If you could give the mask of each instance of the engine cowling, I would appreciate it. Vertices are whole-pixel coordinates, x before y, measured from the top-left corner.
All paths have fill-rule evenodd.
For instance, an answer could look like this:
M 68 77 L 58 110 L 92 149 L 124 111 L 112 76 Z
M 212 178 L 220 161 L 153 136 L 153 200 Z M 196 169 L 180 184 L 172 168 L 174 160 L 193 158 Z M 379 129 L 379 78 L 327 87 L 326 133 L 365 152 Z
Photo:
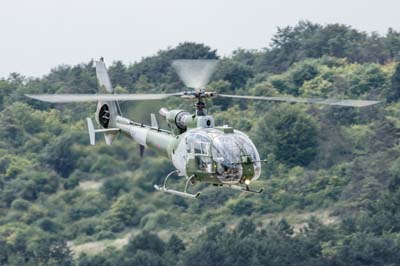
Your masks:
M 192 115 L 188 112 L 183 110 L 170 110 L 170 111 L 165 108 L 161 108 L 159 112 L 161 116 L 165 118 L 170 129 L 176 133 L 182 133 L 186 131 L 187 130 L 187 126 L 185 123 L 186 119 Z
M 194 128 L 198 127 L 203 128 L 214 128 L 214 121 L 212 116 L 197 116 L 189 113 L 189 112 L 182 110 L 170 110 L 170 111 L 165 108 L 161 108 L 159 114 L 165 118 L 167 122 L 170 129 L 175 133 L 180 134 L 184 132 L 189 128 Z

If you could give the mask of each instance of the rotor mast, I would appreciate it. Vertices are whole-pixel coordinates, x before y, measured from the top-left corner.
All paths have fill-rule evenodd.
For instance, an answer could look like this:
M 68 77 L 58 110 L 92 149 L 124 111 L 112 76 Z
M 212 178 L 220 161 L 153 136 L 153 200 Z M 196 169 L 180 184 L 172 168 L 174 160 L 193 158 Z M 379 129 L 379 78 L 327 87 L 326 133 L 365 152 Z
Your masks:
M 198 98 L 197 102 L 195 103 L 196 111 L 196 115 L 199 116 L 205 116 L 206 114 L 204 110 L 206 106 L 205 102 L 201 99 L 203 98 Z
M 204 110 L 206 108 L 206 104 L 204 100 L 206 98 L 205 93 L 205 89 L 203 88 L 201 89 L 199 89 L 198 92 L 195 92 L 195 97 L 197 101 L 194 104 L 195 109 L 196 111 L 196 115 L 199 116 L 205 116 L 206 114 Z

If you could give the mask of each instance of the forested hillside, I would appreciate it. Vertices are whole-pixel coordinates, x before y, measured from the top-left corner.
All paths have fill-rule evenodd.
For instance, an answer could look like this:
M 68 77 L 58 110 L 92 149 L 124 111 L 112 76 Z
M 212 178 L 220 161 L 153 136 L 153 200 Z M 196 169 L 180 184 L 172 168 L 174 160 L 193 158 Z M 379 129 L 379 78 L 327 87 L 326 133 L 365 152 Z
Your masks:
M 96 146 L 90 146 L 84 118 L 93 114 L 96 104 L 47 104 L 24 97 L 25 93 L 96 93 L 97 85 L 93 61 L 74 66 L 60 65 L 41 78 L 24 77 L 22 73 L 13 73 L 0 80 L 0 265 L 165 265 L 208 265 L 400 265 L 400 63 L 400 32 L 390 29 L 383 35 L 362 32 L 345 25 L 321 25 L 308 22 L 301 22 L 293 27 L 280 28 L 264 50 L 236 50 L 230 57 L 219 57 L 217 51 L 205 44 L 185 42 L 129 65 L 118 62 L 109 62 L 109 71 L 118 92 L 174 92 L 182 90 L 183 86 L 169 64 L 175 59 L 220 58 L 218 69 L 209 88 L 221 93 L 273 96 L 281 95 L 381 100 L 380 104 L 365 108 L 338 107 L 217 99 L 211 101 L 209 111 L 220 125 L 227 124 L 247 133 L 255 143 L 262 157 L 269 160 L 263 166 L 262 177 L 253 185 L 266 188 L 262 195 L 251 195 L 204 184 L 195 185 L 203 193 L 197 201 L 154 191 L 153 184 L 160 183 L 173 168 L 169 160 L 147 150 L 144 158 L 140 158 L 138 146 L 119 135 L 111 147 L 99 139 Z M 122 103 L 123 114 L 136 121 L 150 123 L 149 112 L 158 113 L 159 107 L 192 109 L 191 103 L 175 98 L 164 102 Z

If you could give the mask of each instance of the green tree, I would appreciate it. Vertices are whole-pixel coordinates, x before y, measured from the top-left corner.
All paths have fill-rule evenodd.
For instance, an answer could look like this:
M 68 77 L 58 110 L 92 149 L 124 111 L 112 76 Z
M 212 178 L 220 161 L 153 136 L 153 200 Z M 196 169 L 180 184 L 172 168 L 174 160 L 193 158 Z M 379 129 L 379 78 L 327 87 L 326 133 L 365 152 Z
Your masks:
M 120 193 L 129 191 L 129 189 L 127 185 L 129 179 L 125 178 L 118 178 L 108 179 L 104 182 L 103 183 L 101 188 L 100 191 L 105 194 L 108 199 L 111 199 L 119 195 Z
M 58 173 L 63 177 L 68 177 L 72 173 L 75 168 L 78 156 L 76 152 L 73 148 L 74 144 L 76 144 L 83 135 L 83 131 L 82 133 L 66 133 L 56 138 L 53 143 L 52 143 L 45 148 L 45 152 L 43 157 L 44 161 L 48 164 Z
M 113 62 L 113 64 L 108 67 L 109 76 L 110 76 L 112 84 L 114 88 L 118 86 L 120 86 L 126 88 L 130 88 L 132 85 L 132 81 L 127 71 L 127 67 L 120 61 L 115 61 L 117 62 Z
M 138 250 L 132 257 L 128 257 L 126 260 L 126 265 L 134 265 L 153 266 L 161 266 L 163 265 L 163 261 L 161 257 L 160 256 L 145 250 Z
M 166 245 L 166 250 L 171 252 L 176 255 L 185 250 L 185 246 L 183 242 L 177 235 L 173 234 L 170 238 Z
M 240 236 L 241 237 L 245 237 L 252 234 L 256 232 L 256 226 L 252 221 L 252 220 L 244 218 L 245 219 L 240 220 L 240 221 L 236 229 L 236 232 L 238 232 Z
M 293 27 L 288 26 L 283 28 L 278 28 L 277 32 L 273 37 L 271 47 L 263 54 L 261 59 L 257 61 L 257 68 L 262 71 L 277 73 L 287 70 L 293 63 L 298 62 L 306 58 L 318 58 L 325 55 L 342 58 L 346 58 L 351 62 L 361 62 L 359 63 L 372 62 L 383 63 L 388 60 L 393 58 L 394 55 L 398 54 L 400 46 L 397 45 L 397 36 L 393 31 L 388 34 L 386 38 L 380 36 L 375 33 L 369 34 L 354 29 L 349 26 L 341 24 L 334 24 L 322 25 L 306 21 L 301 21 Z
M 253 211 L 253 203 L 250 201 L 244 200 L 240 200 L 231 206 L 232 212 L 232 214 L 240 216 L 247 215 L 251 215 Z
M 300 65 L 294 69 L 294 71 L 292 75 L 293 77 L 293 81 L 294 85 L 298 87 L 302 86 L 304 82 L 312 79 L 318 75 L 319 73 L 318 69 L 314 66 L 311 64 L 302 64 Z
M 128 75 L 131 77 L 133 82 L 137 82 L 139 79 L 144 80 L 149 83 L 152 83 L 157 85 L 163 83 L 168 86 L 166 83 L 172 84 L 176 86 L 178 84 L 179 80 L 174 70 L 172 69 L 171 64 L 172 60 L 177 59 L 214 59 L 218 58 L 216 51 L 205 45 L 191 42 L 184 42 L 173 48 L 157 52 L 157 55 L 144 58 L 141 62 L 136 63 L 130 66 L 127 70 Z M 153 89 L 160 89 L 159 86 Z
M 156 235 L 147 231 L 145 231 L 140 234 L 130 239 L 125 249 L 125 254 L 133 254 L 140 250 L 145 251 L 147 251 L 161 256 L 164 253 L 165 249 L 165 243 Z
M 308 165 L 316 156 L 318 147 L 317 138 L 318 131 L 316 121 L 298 108 L 288 105 L 281 105 L 274 109 L 263 118 L 259 125 L 258 133 L 260 137 L 258 141 L 262 152 L 266 155 L 269 153 L 273 153 L 278 161 L 291 166 L 297 165 L 302 166 Z
M 386 35 L 385 44 L 387 49 L 388 49 L 390 56 L 391 59 L 398 60 L 400 59 L 400 32 L 396 31 L 392 28 L 389 28 L 387 33 Z
M 137 216 L 138 210 L 136 204 L 136 200 L 131 194 L 125 194 L 121 196 L 112 204 L 111 209 L 106 218 L 105 222 L 105 226 L 114 232 L 118 232 L 123 230 L 127 226 L 137 225 L 139 222 L 139 217 Z
M 247 80 L 253 77 L 253 72 L 252 68 L 248 66 L 241 63 L 230 60 L 223 60 L 220 62 L 214 77 L 215 80 L 223 80 L 229 82 L 231 85 L 231 92 L 239 88 L 243 88 L 246 84 Z
M 387 101 L 390 102 L 397 102 L 400 98 L 400 63 L 397 63 L 396 66 L 395 71 L 392 76 L 391 79 L 391 86 L 387 94 Z

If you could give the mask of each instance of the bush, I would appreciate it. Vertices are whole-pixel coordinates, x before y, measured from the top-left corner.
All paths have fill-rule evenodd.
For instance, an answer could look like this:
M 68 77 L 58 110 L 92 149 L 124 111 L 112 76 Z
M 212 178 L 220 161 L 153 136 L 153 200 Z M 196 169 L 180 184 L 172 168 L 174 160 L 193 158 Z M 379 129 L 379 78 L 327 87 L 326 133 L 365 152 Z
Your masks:
M 77 203 L 73 205 L 69 211 L 69 217 L 73 220 L 78 220 L 82 218 L 90 217 L 101 213 L 107 209 L 108 205 L 108 200 L 102 195 L 98 193 L 87 193 Z
M 28 210 L 30 206 L 30 202 L 27 201 L 22 199 L 17 199 L 13 201 L 11 205 L 12 208 L 19 211 L 24 211 Z
M 123 230 L 127 226 L 133 226 L 139 224 L 139 218 L 137 214 L 138 210 L 136 206 L 136 201 L 134 197 L 130 194 L 126 194 L 121 196 L 112 204 L 111 209 L 107 215 L 104 225 L 106 227 L 113 232 L 119 232 Z
M 101 241 L 99 240 L 111 239 L 115 239 L 116 235 L 112 232 L 111 231 L 103 230 L 104 231 L 100 231 L 96 236 L 96 240 Z
M 157 235 L 150 233 L 147 231 L 143 231 L 142 233 L 130 239 L 125 249 L 125 253 L 131 253 L 131 254 L 136 252 L 139 250 L 148 251 L 155 254 L 160 255 L 164 254 L 165 248 L 165 244 Z
M 101 223 L 101 220 L 96 217 L 93 217 L 89 218 L 84 218 L 73 224 L 71 231 L 75 233 L 77 236 L 82 235 L 91 236 L 99 232 L 100 228 L 99 224 Z
M 163 265 L 163 261 L 161 257 L 150 252 L 139 250 L 139 251 L 135 253 L 133 257 L 126 259 L 126 265 L 139 265 L 154 266 L 158 266 Z
M 252 214 L 253 212 L 253 203 L 249 201 L 245 200 L 241 200 L 231 205 L 232 214 L 239 216 L 247 215 L 248 216 Z
M 37 221 L 37 223 L 39 227 L 43 230 L 51 233 L 55 233 L 59 231 L 63 228 L 61 225 L 46 217 L 41 219 Z
M 117 196 L 122 192 L 127 192 L 129 191 L 128 182 L 129 182 L 128 178 L 124 178 L 118 177 L 116 178 L 112 178 L 105 181 L 104 181 L 100 190 L 108 199 L 111 199 Z
M 70 176 L 69 178 L 65 180 L 64 185 L 63 184 L 64 189 L 69 190 L 73 189 L 78 186 L 80 181 L 78 177 L 74 176 Z
M 145 230 L 153 230 L 157 228 L 168 228 L 175 227 L 178 223 L 176 219 L 172 214 L 162 210 L 153 213 L 149 213 L 143 217 L 140 221 L 140 226 Z

